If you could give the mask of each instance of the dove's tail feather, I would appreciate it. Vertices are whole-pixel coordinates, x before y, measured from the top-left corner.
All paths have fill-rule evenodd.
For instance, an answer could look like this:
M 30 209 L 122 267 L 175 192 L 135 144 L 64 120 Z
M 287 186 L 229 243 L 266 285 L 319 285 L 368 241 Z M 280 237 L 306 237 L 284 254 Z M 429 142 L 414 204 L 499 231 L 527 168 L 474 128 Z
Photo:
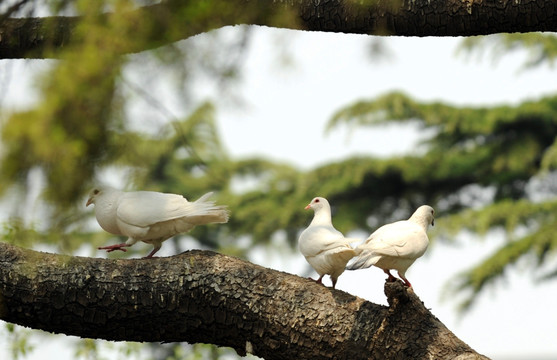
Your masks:
M 342 258 L 347 262 L 353 258 L 357 255 L 357 251 L 353 250 L 355 249 L 350 249 L 350 251 L 346 251 L 342 253 Z
M 328 257 L 331 259 L 328 261 L 336 262 L 340 262 L 341 264 L 340 268 L 344 268 L 348 262 L 350 260 L 356 255 L 356 251 L 355 250 L 348 247 L 346 248 L 341 248 L 335 251 L 328 254 Z
M 225 205 L 215 205 L 215 202 L 207 199 L 212 196 L 213 192 L 208 192 L 202 196 L 192 204 L 196 207 L 196 214 L 188 216 L 188 221 L 195 225 L 199 225 L 211 223 L 224 223 L 228 222 L 229 216 L 229 211 Z
M 347 271 L 348 270 L 355 270 L 368 268 L 376 264 L 377 262 L 380 258 L 380 256 L 372 253 L 363 253 L 358 256 L 350 263 L 346 266 Z
M 352 244 L 357 243 L 361 242 L 360 243 L 364 241 L 363 239 L 355 238 L 345 238 L 344 241 L 347 244 Z M 358 254 L 362 251 L 361 250 L 357 252 L 359 253 Z M 356 247 L 355 251 L 357 249 Z
M 215 203 L 212 201 L 207 201 L 207 199 L 211 197 L 213 194 L 213 192 L 208 192 L 200 197 L 200 198 L 195 201 L 195 203 L 207 203 L 209 202 L 213 204 Z

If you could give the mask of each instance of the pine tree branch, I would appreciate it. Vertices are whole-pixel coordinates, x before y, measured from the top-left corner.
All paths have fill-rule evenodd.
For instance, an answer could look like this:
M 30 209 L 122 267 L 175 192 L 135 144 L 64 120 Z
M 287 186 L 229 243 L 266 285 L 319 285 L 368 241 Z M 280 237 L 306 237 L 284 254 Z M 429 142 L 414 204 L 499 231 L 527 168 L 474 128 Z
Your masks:
M 269 269 L 232 257 L 208 251 L 196 250 L 166 258 L 117 260 L 78 257 L 41 253 L 0 243 L 0 318 L 12 323 L 52 332 L 82 337 L 121 341 L 210 343 L 234 348 L 240 355 L 249 352 L 267 359 L 395 359 L 485 359 L 456 337 L 425 308 L 417 296 L 400 283 L 389 283 L 384 287 L 390 306 L 377 305 L 338 290 L 334 290 L 297 276 Z
M 302 30 L 380 35 L 415 36 L 468 36 L 510 32 L 557 31 L 557 3 L 552 0 L 500 0 L 496 1 L 474 0 L 296 0 L 227 0 L 183 1 L 169 0 L 158 4 L 137 9 L 124 14 L 103 14 L 105 18 L 116 17 L 134 19 L 122 37 L 143 37 L 144 41 L 131 42 L 129 46 L 121 48 L 123 54 L 143 51 L 181 40 L 206 31 L 230 25 L 247 24 Z M 54 16 L 44 18 L 6 19 L 0 22 L 0 59 L 57 57 L 57 51 L 71 43 L 77 41 L 74 30 L 82 18 Z M 194 19 L 185 15 L 193 12 L 188 9 L 203 4 L 203 12 L 196 7 Z

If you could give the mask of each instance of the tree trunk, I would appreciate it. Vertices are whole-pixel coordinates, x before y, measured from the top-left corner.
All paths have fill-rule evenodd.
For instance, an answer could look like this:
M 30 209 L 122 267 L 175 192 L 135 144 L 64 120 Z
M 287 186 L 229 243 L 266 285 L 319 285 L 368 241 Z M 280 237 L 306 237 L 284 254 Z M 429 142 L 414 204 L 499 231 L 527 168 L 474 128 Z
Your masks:
M 115 260 L 66 256 L 35 252 L 0 242 L 0 318 L 12 323 L 56 333 L 117 341 L 210 343 L 234 348 L 240 355 L 248 352 L 267 359 L 486 359 L 460 340 L 426 309 L 417 296 L 399 282 L 385 284 L 389 307 L 374 304 L 344 292 L 325 287 L 307 279 L 262 267 L 236 258 L 208 251 L 195 250 L 164 258 Z
M 468 36 L 510 32 L 557 31 L 557 3 L 553 0 L 371 0 L 364 1 L 348 0 L 236 0 L 174 1 L 170 0 L 154 5 L 144 7 L 126 14 L 114 14 L 112 16 L 133 19 L 131 24 L 121 29 L 129 33 L 121 35 L 137 39 L 142 38 L 146 40 L 127 45 L 121 49 L 122 53 L 139 52 L 190 37 L 197 34 L 228 25 L 249 24 L 304 30 L 379 35 L 418 36 Z M 4 19 L 0 18 L 0 59 L 17 58 L 40 58 L 56 56 L 55 50 L 65 47 L 73 41 L 77 41 L 74 30 L 80 21 L 80 17 L 56 17 L 19 19 L 11 18 Z M 194 19 L 184 19 L 183 15 L 196 6 L 194 12 L 199 15 Z M 204 3 L 203 10 L 200 11 L 199 3 Z

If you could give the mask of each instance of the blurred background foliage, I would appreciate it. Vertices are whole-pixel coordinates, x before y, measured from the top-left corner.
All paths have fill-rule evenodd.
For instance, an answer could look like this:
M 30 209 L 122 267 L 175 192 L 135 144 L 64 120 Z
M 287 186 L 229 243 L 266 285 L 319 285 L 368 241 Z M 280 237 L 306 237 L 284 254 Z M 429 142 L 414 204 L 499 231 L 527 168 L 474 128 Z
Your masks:
M 375 99 L 361 99 L 338 110 L 330 119 L 327 132 L 345 124 L 355 128 L 387 123 L 417 122 L 426 136 L 414 154 L 388 158 L 354 157 L 306 171 L 264 158 L 232 159 L 221 143 L 214 104 L 209 100 L 200 103 L 191 100 L 193 78 L 211 79 L 231 101 L 238 101 L 231 85 L 241 80 L 240 67 L 250 39 L 250 27 L 244 27 L 235 38 L 217 31 L 204 37 L 175 42 L 186 24 L 208 21 L 220 11 L 235 12 L 221 2 L 222 7 L 204 7 L 202 2 L 190 2 L 168 17 L 164 27 L 144 13 L 129 12 L 139 5 L 152 5 L 151 1 L 112 0 L 94 2 L 61 0 L 44 3 L 24 1 L 16 8 L 1 7 L 12 16 L 32 16 L 36 14 L 69 14 L 82 16 L 74 41 L 57 53 L 36 82 L 41 98 L 31 109 L 8 113 L 1 111 L 0 194 L 9 214 L 1 229 L 2 240 L 18 245 L 69 253 L 84 251 L 95 255 L 95 248 L 110 241 L 111 236 L 92 227 L 92 211 L 83 207 L 86 193 L 94 183 L 116 176 L 124 188 L 180 193 L 193 200 L 208 191 L 216 191 L 218 202 L 229 205 L 232 215 L 228 225 L 201 227 L 183 237 L 194 238 L 194 245 L 244 257 L 255 245 L 267 245 L 279 232 L 293 248 L 299 233 L 309 220 L 302 207 L 315 195 L 326 196 L 335 207 L 335 227 L 344 232 L 358 229 L 369 232 L 381 224 L 407 217 L 419 204 L 430 203 L 443 220 L 434 231 L 436 241 L 451 241 L 463 229 L 482 236 L 494 229 L 504 229 L 507 241 L 489 257 L 460 275 L 452 285 L 452 291 L 465 294 L 461 309 L 472 307 L 477 294 L 505 275 L 505 270 L 522 258 L 528 258 L 534 270 L 556 256 L 557 240 L 552 231 L 557 227 L 556 177 L 557 159 L 557 95 L 512 106 L 461 107 L 442 103 L 422 103 L 403 93 L 391 93 Z M 557 37 L 553 34 L 515 34 L 463 39 L 462 53 L 490 52 L 495 59 L 517 49 L 525 49 L 531 54 L 523 69 L 554 62 L 557 52 Z M 232 351 L 199 345 L 151 345 L 150 356 L 157 359 L 232 358 Z M 169 98 L 190 111 L 182 118 L 175 117 L 169 107 L 149 95 L 161 80 L 174 84 Z M 28 331 L 18 331 L 8 324 L 5 331 L 13 344 L 14 359 L 29 352 Z M 138 102 L 168 119 L 164 124 L 140 124 L 131 108 Z M 97 359 L 99 345 L 85 339 L 76 348 L 76 357 Z M 170 241 L 178 252 L 187 249 L 180 237 Z M 556 268 L 537 277 L 540 281 L 556 278 Z M 152 33 L 167 32 L 165 46 L 152 37 Z M 36 210 L 40 223 L 26 215 L 30 203 Z M 137 351 L 132 345 L 123 348 L 129 355 Z M 382 50 L 375 38 L 369 45 Z M 119 256 L 135 256 L 133 251 Z

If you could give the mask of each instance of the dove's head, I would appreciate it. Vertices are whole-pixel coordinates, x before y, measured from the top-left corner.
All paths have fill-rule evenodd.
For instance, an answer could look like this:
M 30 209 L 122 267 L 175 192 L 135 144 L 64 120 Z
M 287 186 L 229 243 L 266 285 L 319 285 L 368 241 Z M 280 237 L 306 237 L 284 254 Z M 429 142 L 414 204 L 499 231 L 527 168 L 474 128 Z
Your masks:
M 424 223 L 424 224 L 427 229 L 427 226 L 431 224 L 433 227 L 434 225 L 434 216 L 435 212 L 433 208 L 430 206 L 426 205 L 422 205 L 417 209 L 411 217 L 415 219 L 420 222 Z
M 95 188 L 90 191 L 88 199 L 86 203 L 86 207 L 92 204 L 94 204 L 98 196 L 102 193 L 102 189 L 98 188 Z
M 100 201 L 105 201 L 109 199 L 114 198 L 115 194 L 115 193 L 119 193 L 119 191 L 115 189 L 108 186 L 99 186 L 94 188 L 89 192 L 89 194 L 88 199 L 86 203 L 86 207 L 92 204 L 98 204 L 95 202 Z
M 322 208 L 327 207 L 329 208 L 330 206 L 328 202 L 325 198 L 321 197 L 315 197 L 305 208 L 306 210 L 310 209 L 314 209 L 312 210 L 316 211 Z

